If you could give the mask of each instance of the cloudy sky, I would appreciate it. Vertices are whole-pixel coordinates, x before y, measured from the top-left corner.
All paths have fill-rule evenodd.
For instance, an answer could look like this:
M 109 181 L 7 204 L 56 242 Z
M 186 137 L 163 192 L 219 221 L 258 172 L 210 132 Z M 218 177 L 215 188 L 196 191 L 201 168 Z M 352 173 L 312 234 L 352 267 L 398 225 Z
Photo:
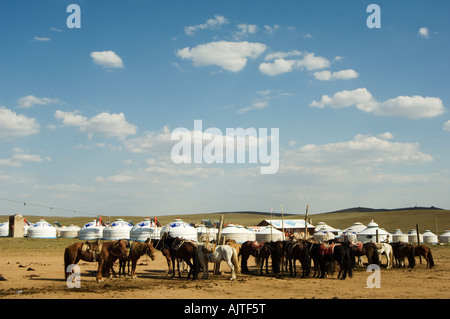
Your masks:
M 450 2 L 442 1 L 376 1 L 380 9 L 380 28 L 369 28 L 367 6 L 375 1 L 101 1 L 7 1 L 0 2 L 0 214 L 38 214 L 68 216 L 88 214 L 158 216 L 162 215 L 227 211 L 279 211 L 282 203 L 285 213 L 304 213 L 307 204 L 313 214 L 357 206 L 392 208 L 418 205 L 450 208 L 450 126 L 449 103 Z M 178 128 L 184 128 L 193 135 L 208 138 L 205 129 L 216 128 L 216 139 L 229 128 L 267 129 L 270 141 L 276 140 L 272 129 L 279 130 L 279 170 L 274 174 L 260 174 L 261 163 L 176 163 L 170 153 L 176 143 L 170 136 Z M 66 9 L 72 3 L 78 4 L 80 20 Z M 202 120 L 202 132 L 194 131 L 194 120 Z M 70 28 L 77 21 L 81 28 Z M 214 154 L 226 158 L 225 152 Z

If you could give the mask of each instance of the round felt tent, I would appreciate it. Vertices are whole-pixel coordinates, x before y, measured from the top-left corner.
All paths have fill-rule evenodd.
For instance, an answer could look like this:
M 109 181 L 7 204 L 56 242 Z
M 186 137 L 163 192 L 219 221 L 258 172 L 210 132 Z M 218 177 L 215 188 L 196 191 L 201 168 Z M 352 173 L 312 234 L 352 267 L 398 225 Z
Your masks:
M 224 236 L 228 239 L 232 239 L 236 241 L 236 243 L 243 243 L 249 240 L 249 232 L 243 227 L 239 227 L 233 224 L 228 225 L 222 229 L 221 235 L 222 237 Z
M 272 226 L 267 226 L 256 234 L 256 240 L 262 242 L 262 241 L 266 242 L 273 241 L 281 241 L 285 239 L 283 237 L 283 233 Z
M 161 230 L 162 228 L 161 227 L 157 227 L 156 223 L 150 220 L 152 219 L 149 218 L 145 218 L 144 220 L 134 225 L 130 231 L 130 240 L 135 241 L 146 241 L 148 238 L 153 239 L 160 239 Z
M 423 243 L 436 244 L 438 243 L 438 236 L 433 233 L 429 230 L 427 230 L 422 234 L 423 238 Z
M 408 241 L 408 235 L 403 233 L 400 229 L 396 229 L 392 234 L 392 242 L 394 243 L 403 242 L 407 243 Z
M 103 231 L 105 227 L 98 221 L 97 220 L 93 220 L 92 222 L 87 223 L 83 225 L 78 234 L 78 238 L 81 240 L 89 240 L 102 239 L 103 237 Z
M 122 219 L 119 218 L 111 224 L 106 226 L 103 231 L 103 239 L 106 240 L 130 239 L 130 232 L 133 226 L 127 222 Z
M 439 241 L 442 243 L 448 243 L 446 244 L 450 243 L 450 230 L 446 230 L 445 232 L 440 235 L 439 236 Z
M 59 237 L 62 238 L 74 238 L 78 237 L 78 234 L 81 228 L 78 226 L 72 224 L 69 226 L 65 227 L 65 226 L 60 228 L 59 231 Z
M 5 222 L 0 224 L 0 237 L 8 237 L 9 235 L 9 221 L 7 221 Z
M 197 241 L 197 231 L 194 227 L 178 218 L 174 220 L 174 221 L 163 227 L 161 234 L 167 234 L 171 236 L 172 237 L 176 237 L 183 238 L 188 240 Z
M 417 233 L 416 229 L 412 229 L 407 233 L 408 237 L 408 242 L 411 243 L 416 243 L 416 245 L 418 240 L 417 237 Z M 423 235 L 421 234 L 419 234 L 419 239 L 422 244 L 423 242 Z
M 378 227 L 380 226 L 372 220 L 367 226 L 366 229 L 365 229 L 357 234 L 358 241 L 360 241 L 364 243 L 369 242 L 376 242 L 377 238 L 377 233 L 378 235 L 378 242 L 383 242 L 387 241 L 391 242 L 391 234 L 382 228 Z
M 54 227 L 43 219 L 40 219 L 37 223 L 33 224 L 28 230 L 27 235 L 27 237 L 32 238 L 57 238 L 56 233 L 56 228 Z
M 196 227 L 197 233 L 197 237 L 199 242 L 209 242 L 217 240 L 218 230 L 217 228 L 213 228 L 207 227 L 203 224 Z

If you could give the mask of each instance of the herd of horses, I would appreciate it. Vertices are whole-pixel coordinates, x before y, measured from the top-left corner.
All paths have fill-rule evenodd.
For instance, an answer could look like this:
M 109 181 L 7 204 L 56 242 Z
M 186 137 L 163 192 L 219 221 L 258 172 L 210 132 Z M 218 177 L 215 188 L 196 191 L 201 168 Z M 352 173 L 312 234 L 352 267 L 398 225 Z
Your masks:
M 103 282 L 103 277 L 116 276 L 113 265 L 118 261 L 120 276 L 129 275 L 136 279 L 136 268 L 138 259 L 147 254 L 153 261 L 158 250 L 167 259 L 168 273 L 173 277 L 178 273 L 178 277 L 182 277 L 181 263 L 186 264 L 189 269 L 187 278 L 198 279 L 200 272 L 203 271 L 203 278 L 209 278 L 208 263 L 214 263 L 219 269 L 221 261 L 225 261 L 231 270 L 231 280 L 235 280 L 238 273 L 251 274 L 247 264 L 250 256 L 254 257 L 261 275 L 270 274 L 269 267 L 269 259 L 271 260 L 272 274 L 277 275 L 285 273 L 293 277 L 297 276 L 297 270 L 296 261 L 300 263 L 302 271 L 301 278 L 312 277 L 323 278 L 334 275 L 335 267 L 339 268 L 338 278 L 343 279 L 353 276 L 353 270 L 358 266 L 363 266 L 361 257 L 365 256 L 369 264 L 376 264 L 381 265 L 381 255 L 387 256 L 386 270 L 395 267 L 406 267 L 405 259 L 408 259 L 408 267 L 414 268 L 416 264 L 415 257 L 419 256 L 421 263 L 423 257 L 427 264 L 426 269 L 435 266 L 430 248 L 424 245 L 414 245 L 407 243 L 354 243 L 347 241 L 322 243 L 290 237 L 289 240 L 264 242 L 248 241 L 238 245 L 234 240 L 229 239 L 222 245 L 212 242 L 200 243 L 165 234 L 159 239 L 148 239 L 144 242 L 132 241 L 124 239 L 106 242 L 100 241 L 74 243 L 66 248 L 64 253 L 65 271 L 65 279 L 71 274 L 69 266 L 77 263 L 81 260 L 98 263 L 96 281 Z M 124 272 L 128 265 L 128 273 Z

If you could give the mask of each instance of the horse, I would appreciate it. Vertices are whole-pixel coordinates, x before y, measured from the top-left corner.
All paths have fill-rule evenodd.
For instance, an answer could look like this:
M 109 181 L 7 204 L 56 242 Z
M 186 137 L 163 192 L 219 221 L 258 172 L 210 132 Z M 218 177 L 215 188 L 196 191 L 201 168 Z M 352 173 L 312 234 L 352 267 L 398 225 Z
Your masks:
M 353 249 L 355 257 L 359 258 L 357 263 L 359 267 L 360 266 L 363 267 L 362 259 L 360 258 L 365 255 L 367 259 L 369 264 L 379 264 L 379 257 L 378 250 L 375 244 L 375 243 L 370 242 L 364 243 L 358 242 L 360 243 L 352 243 L 350 247 Z
M 415 249 L 413 245 L 407 243 L 399 242 L 397 243 L 393 243 L 392 245 L 393 249 L 393 253 L 396 263 L 397 267 L 405 267 L 404 259 L 407 258 L 409 263 L 408 267 L 412 269 L 415 265 Z
M 272 269 L 274 274 L 276 274 L 280 273 L 280 268 L 282 271 L 283 266 L 282 263 L 285 256 L 285 251 L 284 242 L 280 241 L 270 241 L 268 244 L 269 249 L 272 262 Z
M 311 268 L 311 258 L 309 253 L 309 249 L 306 244 L 302 241 L 291 240 L 285 243 L 286 254 L 286 258 L 289 262 L 289 266 L 291 277 L 296 277 L 297 272 L 296 265 L 296 260 L 299 260 L 302 266 L 302 278 L 309 277 L 310 272 Z
M 192 274 L 194 280 L 198 278 L 199 269 L 198 252 L 197 244 L 191 241 L 182 238 L 176 237 L 175 238 L 168 235 L 165 237 L 165 241 L 169 248 L 170 253 L 172 262 L 172 267 L 173 271 L 172 276 L 173 278 L 175 275 L 175 261 L 177 261 L 177 266 L 179 277 L 181 277 L 181 273 L 180 269 L 179 260 L 186 262 L 190 269 L 187 276 L 189 279 Z M 192 258 L 193 262 L 190 262 Z
M 81 260 L 92 262 L 96 262 L 96 259 L 101 249 L 98 241 L 94 242 L 90 242 L 86 241 L 87 242 L 80 242 L 72 244 L 65 248 L 64 255 L 64 265 L 65 279 L 67 280 L 68 276 L 71 274 L 67 272 L 67 267 L 72 264 L 77 264 Z
M 238 261 L 240 257 L 240 255 L 239 251 L 240 253 L 241 244 L 237 243 L 234 239 L 228 238 L 226 238 L 225 245 L 228 245 L 236 249 L 236 251 L 238 255 Z
M 259 243 L 256 241 L 247 241 L 242 244 L 239 254 L 241 255 L 241 269 L 242 273 L 250 273 L 247 264 L 248 258 L 252 255 L 255 259 L 256 263 L 260 265 L 260 270 L 262 276 L 263 272 L 264 262 L 266 266 L 266 273 L 269 274 L 268 267 L 268 260 L 270 253 L 269 246 L 264 242 Z
M 125 276 L 125 264 L 128 263 L 128 273 L 130 268 L 130 261 L 131 263 L 131 278 L 137 278 L 135 271 L 136 270 L 137 262 L 141 256 L 147 254 L 153 261 L 155 258 L 155 249 L 152 243 L 149 238 L 145 242 L 141 242 L 135 241 L 130 243 L 130 249 L 128 257 L 120 259 L 119 274 L 120 276 L 122 268 L 123 274 Z
M 376 243 L 376 245 L 378 251 L 380 264 L 381 262 L 381 255 L 383 254 L 386 256 L 387 260 L 386 269 L 391 269 L 393 265 L 394 256 L 393 255 L 393 249 L 391 245 L 387 243 Z
M 217 245 L 210 243 L 206 243 L 198 246 L 198 251 L 197 249 L 199 263 L 201 268 L 203 269 L 203 279 L 209 279 L 208 262 L 219 263 L 223 260 L 227 263 L 231 270 L 231 275 L 230 280 L 236 280 L 236 273 L 240 274 L 239 267 L 238 258 L 237 256 L 238 254 L 235 248 L 228 245 Z
M 108 276 L 111 270 L 115 277 L 115 272 L 113 267 L 114 261 L 118 258 L 126 258 L 128 254 L 128 250 L 124 239 L 120 239 L 120 240 L 108 242 L 103 242 L 101 250 L 97 258 L 98 264 L 97 276 L 96 278 L 97 282 L 103 282 L 102 272 L 103 274 L 103 266 L 105 271 L 106 276 Z
M 347 275 L 351 278 L 353 273 L 354 259 L 354 255 L 348 241 L 343 243 L 333 244 L 321 244 L 317 254 L 321 255 L 317 258 L 320 264 L 320 278 L 324 278 L 326 273 L 327 264 L 333 265 L 334 261 L 338 263 L 340 267 L 340 271 L 338 276 L 343 280 L 346 279 Z M 315 250 L 316 255 L 318 250 Z M 342 277 L 340 276 L 342 273 Z
M 414 256 L 423 256 L 427 263 L 426 269 L 430 269 L 435 266 L 432 254 L 430 248 L 424 245 L 417 245 L 419 246 L 414 246 Z
M 172 262 L 170 253 L 169 249 L 166 244 L 165 246 L 164 240 L 165 236 L 164 236 L 160 239 L 153 239 L 151 240 L 154 247 L 155 248 L 160 251 L 161 251 L 162 254 L 166 259 L 168 267 L 168 274 L 171 274 L 172 272 Z

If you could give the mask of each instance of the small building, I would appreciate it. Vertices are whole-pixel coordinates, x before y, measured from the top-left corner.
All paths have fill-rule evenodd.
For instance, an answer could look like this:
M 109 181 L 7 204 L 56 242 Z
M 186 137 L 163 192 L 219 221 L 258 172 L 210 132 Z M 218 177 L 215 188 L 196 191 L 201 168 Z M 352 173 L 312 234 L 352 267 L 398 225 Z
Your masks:
M 38 222 L 32 225 L 28 230 L 27 237 L 30 238 L 57 238 L 56 232 L 56 228 L 54 227 L 43 219 L 41 218 Z
M 408 235 L 403 233 L 400 229 L 396 229 L 392 234 L 392 242 L 395 243 L 401 242 L 406 243 L 408 242 Z
M 231 239 L 236 241 L 236 243 L 240 243 L 241 244 L 245 242 L 250 240 L 255 241 L 254 232 L 251 237 L 250 235 L 250 231 L 245 228 L 244 227 L 233 224 L 229 224 L 221 230 L 221 238 L 226 237 L 227 239 Z
M 449 244 L 450 242 L 450 230 L 446 230 L 445 232 L 440 235 L 439 234 L 439 239 L 440 243 L 444 243 Z
M 291 219 L 283 220 L 277 219 L 279 220 L 267 219 L 269 220 L 264 220 L 260 222 L 257 226 L 267 226 L 271 225 L 280 231 L 284 231 L 285 234 L 290 234 L 298 236 L 303 236 L 305 233 L 305 219 L 296 219 L 298 220 Z M 307 235 L 310 236 L 315 232 L 315 227 L 309 223 L 307 225 Z
M 163 234 L 167 234 L 171 236 L 172 237 L 177 237 L 187 239 L 187 240 L 198 241 L 197 230 L 192 226 L 188 223 L 182 221 L 182 219 L 177 218 L 172 222 L 162 228 L 161 235 Z
M 134 225 L 130 231 L 130 240 L 134 241 L 138 241 L 145 242 L 148 238 L 153 239 L 160 239 L 160 235 L 161 233 L 162 227 L 158 227 L 156 222 L 153 221 L 149 218 L 145 218 L 144 220 Z
M 59 229 L 59 237 L 62 238 L 77 238 L 78 236 L 78 234 L 81 228 L 78 226 L 72 224 L 69 226 L 64 226 Z
M 256 233 L 255 232 L 256 238 L 254 238 L 258 241 L 262 242 L 279 241 L 283 241 L 284 237 L 283 233 L 272 226 L 268 226 L 263 229 Z
M 82 226 L 78 234 L 78 238 L 81 240 L 91 240 L 102 239 L 103 237 L 103 231 L 105 227 L 102 224 L 99 220 L 94 219 L 94 220 Z
M 133 227 L 131 224 L 119 218 L 111 224 L 106 226 L 103 231 L 103 239 L 106 240 L 130 239 L 130 232 Z
M 438 236 L 433 233 L 429 230 L 426 230 L 422 235 L 423 239 L 423 243 L 433 244 L 437 244 L 438 242 Z
M 367 228 L 357 234 L 358 241 L 360 241 L 364 243 L 369 242 L 377 242 L 377 235 L 378 237 L 378 242 L 386 242 L 386 241 L 390 242 L 392 241 L 391 236 L 391 234 L 382 228 L 378 227 L 380 226 L 372 220 L 367 226 Z
M 417 232 L 416 229 L 412 229 L 407 233 L 408 237 L 408 242 L 411 243 L 416 243 L 417 245 L 418 240 L 417 236 Z M 419 234 L 419 239 L 422 244 L 423 242 L 423 235 L 421 234 Z

